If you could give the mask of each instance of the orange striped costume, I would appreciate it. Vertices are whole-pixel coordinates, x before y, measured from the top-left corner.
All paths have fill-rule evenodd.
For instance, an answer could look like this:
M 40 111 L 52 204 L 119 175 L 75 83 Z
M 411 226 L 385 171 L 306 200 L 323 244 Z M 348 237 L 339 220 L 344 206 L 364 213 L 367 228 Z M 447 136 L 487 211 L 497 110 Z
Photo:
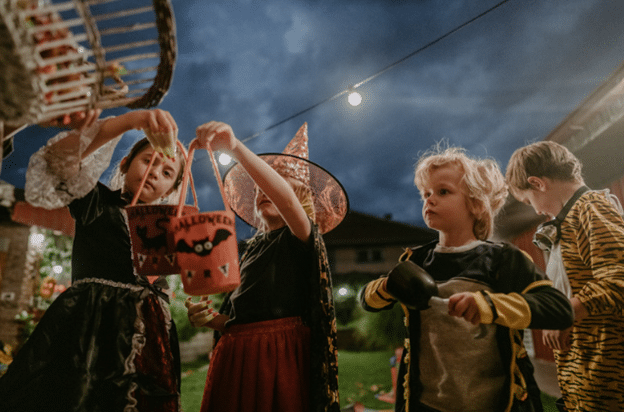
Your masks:
M 569 279 L 572 292 L 586 307 L 590 315 L 582 321 L 575 323 L 571 333 L 572 346 L 570 351 L 555 351 L 559 382 L 567 411 L 624 411 L 624 221 L 605 195 L 601 192 L 589 191 L 576 201 L 561 226 L 562 235 L 561 244 L 562 259 Z

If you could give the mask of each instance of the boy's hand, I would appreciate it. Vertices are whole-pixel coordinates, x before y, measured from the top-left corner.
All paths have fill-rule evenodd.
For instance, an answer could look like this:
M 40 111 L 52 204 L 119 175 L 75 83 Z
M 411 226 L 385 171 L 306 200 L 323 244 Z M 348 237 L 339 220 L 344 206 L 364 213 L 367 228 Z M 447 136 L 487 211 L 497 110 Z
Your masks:
M 542 330 L 542 337 L 544 345 L 553 349 L 561 351 L 568 351 L 571 347 L 571 337 L 570 337 L 572 328 L 561 330 Z M 589 314 L 586 308 L 578 298 L 575 296 L 570 299 L 574 312 L 575 322 L 579 322 L 586 318 Z
M 222 122 L 211 121 L 196 128 L 196 134 L 198 147 L 206 149 L 210 148 L 214 151 L 223 150 L 231 152 L 234 151 L 238 143 L 238 141 L 230 125 Z
M 570 340 L 570 336 L 571 328 L 563 330 L 543 330 L 542 334 L 543 344 L 553 349 L 560 350 L 569 350 L 571 346 Z
M 206 296 L 201 296 L 199 303 L 193 303 L 190 296 L 185 301 L 185 305 L 187 309 L 187 313 L 190 323 L 195 327 L 200 327 L 204 326 L 216 317 L 217 313 L 215 313 L 213 309 L 209 305 L 212 301 Z
M 467 321 L 475 325 L 480 324 L 480 311 L 472 293 L 466 292 L 453 294 L 449 299 L 448 310 L 449 308 L 449 315 L 463 318 Z

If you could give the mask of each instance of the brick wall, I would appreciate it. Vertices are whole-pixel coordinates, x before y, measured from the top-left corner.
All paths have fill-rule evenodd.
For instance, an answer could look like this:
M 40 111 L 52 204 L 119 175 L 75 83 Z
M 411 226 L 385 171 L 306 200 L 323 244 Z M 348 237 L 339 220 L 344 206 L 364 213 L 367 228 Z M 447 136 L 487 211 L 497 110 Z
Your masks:
M 30 227 L 4 220 L 0 225 L 0 243 L 1 249 L 2 259 L 0 259 L 0 340 L 11 345 L 17 344 L 20 325 L 14 318 L 21 311 L 27 309 L 33 293 L 34 274 L 38 271 L 36 258 L 29 250 Z

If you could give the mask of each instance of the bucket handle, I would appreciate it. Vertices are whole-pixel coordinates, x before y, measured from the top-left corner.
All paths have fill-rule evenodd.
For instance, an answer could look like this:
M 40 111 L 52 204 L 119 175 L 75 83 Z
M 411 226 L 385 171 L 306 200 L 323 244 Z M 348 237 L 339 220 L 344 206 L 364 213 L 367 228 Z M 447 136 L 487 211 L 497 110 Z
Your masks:
M 189 182 L 195 198 L 195 191 L 191 173 L 190 170 L 195 150 L 198 145 L 197 139 L 194 139 L 189 146 L 189 150 L 182 181 L 180 202 L 178 206 L 177 215 L 178 218 L 182 216 L 182 210 Z M 216 162 L 212 149 L 209 147 L 206 149 L 209 154 L 214 173 L 218 184 L 225 208 L 227 211 L 231 211 L 230 206 L 226 199 L 224 187 Z
M 138 189 L 134 195 L 132 200 L 129 206 L 134 206 L 138 203 L 139 196 L 144 186 L 149 175 L 150 170 L 154 162 L 156 157 L 159 153 L 155 150 L 154 150 L 151 156 L 150 161 Z M 184 158 L 187 165 L 189 161 L 188 157 L 185 152 L 184 147 L 180 141 L 177 142 L 178 149 Z M 192 177 L 191 175 L 192 194 L 193 194 L 194 204 L 197 208 L 197 199 L 194 186 L 192 181 Z M 180 191 L 181 201 L 184 194 L 184 199 L 185 201 L 186 189 L 184 192 Z

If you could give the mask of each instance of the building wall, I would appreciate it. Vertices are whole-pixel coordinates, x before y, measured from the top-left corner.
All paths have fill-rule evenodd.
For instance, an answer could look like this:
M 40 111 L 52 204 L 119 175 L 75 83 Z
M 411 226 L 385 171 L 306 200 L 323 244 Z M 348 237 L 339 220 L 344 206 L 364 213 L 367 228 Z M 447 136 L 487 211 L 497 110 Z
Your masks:
M 0 244 L 6 246 L 6 252 L 0 252 L 3 256 L 0 263 L 0 340 L 11 345 L 18 343 L 20 324 L 15 320 L 15 316 L 23 310 L 27 309 L 33 293 L 34 274 L 38 272 L 37 263 L 30 251 L 29 246 L 30 227 L 10 222 L 1 222 L 0 227 Z
M 360 248 L 352 247 L 337 249 L 328 249 L 331 256 L 332 268 L 332 275 L 337 276 L 354 272 L 366 273 L 370 273 L 373 278 L 390 271 L 396 264 L 400 255 L 404 252 L 404 248 L 395 246 L 382 246 L 378 247 L 372 247 Z M 363 257 L 368 255 L 368 259 Z

